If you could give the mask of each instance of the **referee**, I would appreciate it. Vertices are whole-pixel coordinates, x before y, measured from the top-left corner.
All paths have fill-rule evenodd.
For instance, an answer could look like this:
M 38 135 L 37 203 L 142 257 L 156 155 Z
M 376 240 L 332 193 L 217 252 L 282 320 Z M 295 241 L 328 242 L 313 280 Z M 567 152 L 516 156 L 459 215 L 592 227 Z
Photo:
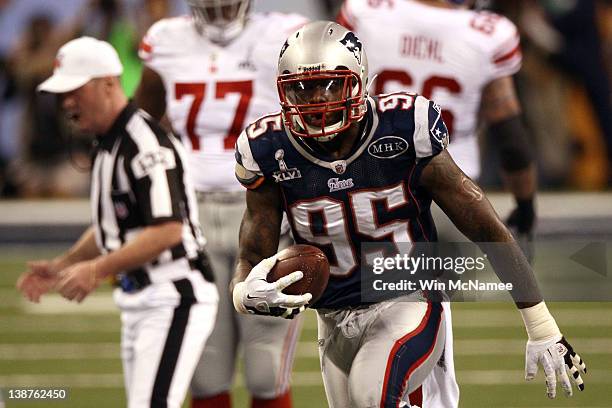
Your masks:
M 69 121 L 82 133 L 98 135 L 92 172 L 91 193 L 92 225 L 68 251 L 52 260 L 29 262 L 27 271 L 19 278 L 18 287 L 29 300 L 38 302 L 41 295 L 54 289 L 67 299 L 80 302 L 108 277 L 115 277 L 120 287 L 114 290 L 114 299 L 121 310 L 122 331 L 121 352 L 129 407 L 180 407 L 203 347 L 212 329 L 217 309 L 218 295 L 202 248 L 204 241 L 199 228 L 196 198 L 184 166 L 184 151 L 179 141 L 165 131 L 145 113 L 130 103 L 122 90 L 119 79 L 123 69 L 117 54 L 110 44 L 87 36 L 67 42 L 58 52 L 53 75 L 39 86 L 37 90 L 57 94 Z

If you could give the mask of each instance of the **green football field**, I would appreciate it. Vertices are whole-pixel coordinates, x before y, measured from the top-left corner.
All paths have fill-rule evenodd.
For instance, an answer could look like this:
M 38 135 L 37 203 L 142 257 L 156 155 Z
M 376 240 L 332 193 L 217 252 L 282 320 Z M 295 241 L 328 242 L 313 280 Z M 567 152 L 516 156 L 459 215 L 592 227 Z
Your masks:
M 119 348 L 119 316 L 110 298 L 110 288 L 104 288 L 80 305 L 73 305 L 54 295 L 48 297 L 39 305 L 29 304 L 19 296 L 14 287 L 17 276 L 25 267 L 25 260 L 54 256 L 61 248 L 36 249 L 21 247 L 0 247 L 0 388 L 37 387 L 63 387 L 69 389 L 69 399 L 59 402 L 20 402 L 6 401 L 6 407 L 36 407 L 46 405 L 62 407 L 120 407 L 125 405 Z M 520 316 L 511 304 L 493 303 L 465 303 L 453 305 L 456 370 L 461 389 L 460 407 L 569 407 L 592 408 L 612 407 L 612 303 L 554 303 L 548 304 L 560 326 L 587 364 L 589 371 L 585 378 L 586 390 L 567 399 L 559 388 L 557 400 L 547 400 L 542 372 L 532 383 L 526 383 L 523 378 L 525 333 Z M 295 408 L 327 407 L 318 366 L 315 315 L 309 310 L 306 315 L 295 362 L 292 380 Z M 234 407 L 248 407 L 248 401 L 239 377 L 235 389 Z

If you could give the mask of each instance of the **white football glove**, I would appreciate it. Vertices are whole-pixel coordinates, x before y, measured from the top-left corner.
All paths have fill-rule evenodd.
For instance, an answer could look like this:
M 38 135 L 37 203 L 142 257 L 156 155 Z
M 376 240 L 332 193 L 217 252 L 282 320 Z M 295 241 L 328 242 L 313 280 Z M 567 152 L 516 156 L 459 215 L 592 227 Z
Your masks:
M 550 398 L 556 398 L 556 393 L 557 377 L 561 381 L 561 385 L 567 396 L 572 396 L 572 386 L 569 379 L 570 375 L 580 391 L 584 391 L 584 384 L 579 372 L 585 374 L 587 370 L 585 364 L 577 353 L 575 353 L 571 345 L 562 336 L 546 341 L 542 341 L 536 342 L 529 340 L 526 347 L 526 356 L 525 377 L 527 381 L 531 380 L 535 377 L 538 370 L 538 365 L 541 364 L 545 373 L 547 388 L 547 396 Z
M 246 313 L 262 315 L 279 316 L 284 318 L 291 319 L 304 310 L 306 306 L 313 296 L 309 292 L 302 295 L 287 295 L 281 291 L 295 282 L 299 281 L 303 276 L 303 271 L 296 271 L 271 283 L 267 282 L 266 277 L 277 261 L 276 255 L 269 258 L 264 259 L 253 268 L 245 280 L 235 285 L 233 292 L 233 301 L 235 309 L 240 313 L 246 314 Z
M 586 365 L 560 332 L 553 317 L 549 313 L 544 301 L 536 305 L 521 311 L 529 337 L 526 347 L 525 379 L 529 381 L 535 378 L 540 364 L 543 368 L 545 373 L 548 398 L 555 398 L 557 381 L 558 379 L 567 396 L 572 396 L 572 386 L 568 374 L 569 374 L 580 391 L 584 391 L 584 384 L 579 372 L 586 373 Z

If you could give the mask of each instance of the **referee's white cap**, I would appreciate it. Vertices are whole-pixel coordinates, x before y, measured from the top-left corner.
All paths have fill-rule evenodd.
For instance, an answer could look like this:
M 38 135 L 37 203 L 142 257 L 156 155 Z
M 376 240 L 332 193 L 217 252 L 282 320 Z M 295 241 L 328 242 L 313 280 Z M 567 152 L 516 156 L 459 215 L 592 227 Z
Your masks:
M 39 85 L 36 90 L 40 92 L 61 93 L 70 92 L 84 85 L 92 79 L 110 76 L 120 76 L 124 70 L 116 50 L 109 43 L 90 37 L 85 36 L 70 41 L 63 45 L 56 55 L 53 75 Z

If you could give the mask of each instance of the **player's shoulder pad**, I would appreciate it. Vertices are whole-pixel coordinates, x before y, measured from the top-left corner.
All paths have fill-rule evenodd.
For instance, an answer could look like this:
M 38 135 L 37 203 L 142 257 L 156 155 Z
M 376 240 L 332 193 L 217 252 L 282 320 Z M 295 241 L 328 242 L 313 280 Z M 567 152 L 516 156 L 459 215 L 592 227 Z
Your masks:
M 274 155 L 275 144 L 281 138 L 286 136 L 282 126 L 282 119 L 280 111 L 272 114 L 265 115 L 248 125 L 239 137 L 236 146 L 236 161 L 242 168 L 237 167 L 237 176 L 240 182 L 248 188 L 254 188 L 263 182 L 264 173 L 262 169 Z M 253 185 L 255 174 L 262 178 L 256 180 L 257 184 Z M 239 174 L 243 169 L 249 171 L 245 175 Z
M 255 188 L 263 182 L 263 173 L 257 160 L 265 160 L 266 157 L 273 157 L 271 140 L 279 136 L 274 134 L 282 131 L 282 120 L 280 111 L 272 114 L 264 115 L 247 126 L 244 131 L 240 134 L 236 144 L 236 176 L 243 185 L 248 188 Z
M 148 61 L 152 59 L 156 53 L 162 51 L 166 48 L 172 48 L 180 45 L 180 38 L 184 36 L 185 30 L 192 30 L 192 21 L 191 16 L 185 15 L 182 16 L 166 18 L 159 20 L 152 25 L 142 39 L 139 46 L 138 55 L 144 61 Z
M 235 167 L 235 175 L 238 181 L 245 187 L 250 189 L 254 189 L 262 183 L 264 178 L 259 166 L 256 161 L 253 155 L 246 130 L 243 130 L 237 140 L 235 150 L 235 158 L 236 162 Z
M 414 146 L 415 154 L 417 158 L 423 158 L 437 155 L 448 146 L 449 140 L 449 133 L 441 115 L 441 107 L 434 102 L 422 96 L 418 95 L 414 101 L 414 132 L 412 137 Z
M 420 95 L 408 92 L 393 92 L 395 93 L 382 94 L 372 98 L 376 104 L 378 117 L 392 128 L 399 135 L 404 135 L 414 147 L 416 158 L 422 158 L 436 155 L 448 146 L 448 131 L 441 116 L 441 109 L 439 105 Z
M 418 95 L 411 92 L 400 91 L 377 95 L 372 97 L 375 104 L 376 109 L 379 116 L 385 116 L 390 117 L 394 125 L 401 127 L 404 125 L 407 117 L 411 116 L 415 101 Z
M 520 63 L 520 34 L 515 24 L 507 18 L 501 15 L 491 12 L 482 11 L 474 13 L 470 23 L 471 28 L 480 34 L 477 43 L 481 46 L 488 57 L 490 62 L 495 65 L 502 64 L 514 63 L 518 57 Z

